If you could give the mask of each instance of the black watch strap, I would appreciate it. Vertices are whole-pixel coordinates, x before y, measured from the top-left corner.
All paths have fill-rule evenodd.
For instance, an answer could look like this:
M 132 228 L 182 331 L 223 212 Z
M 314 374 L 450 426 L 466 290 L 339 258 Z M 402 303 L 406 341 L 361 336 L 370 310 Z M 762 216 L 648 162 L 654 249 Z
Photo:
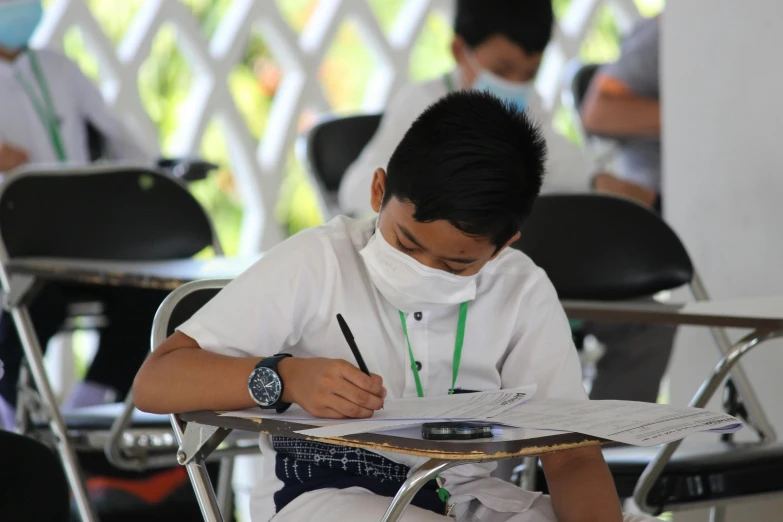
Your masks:
M 278 369 L 279 362 L 284 359 L 293 356 L 290 354 L 281 353 L 273 356 L 264 358 L 257 364 L 255 368 L 259 368 L 264 367 L 272 369 L 277 374 L 280 379 L 281 385 L 281 390 L 280 399 L 275 403 L 268 408 L 270 409 L 275 409 L 277 413 L 284 413 L 291 405 L 291 403 L 283 402 L 282 398 L 285 387 L 285 384 L 280 376 Z

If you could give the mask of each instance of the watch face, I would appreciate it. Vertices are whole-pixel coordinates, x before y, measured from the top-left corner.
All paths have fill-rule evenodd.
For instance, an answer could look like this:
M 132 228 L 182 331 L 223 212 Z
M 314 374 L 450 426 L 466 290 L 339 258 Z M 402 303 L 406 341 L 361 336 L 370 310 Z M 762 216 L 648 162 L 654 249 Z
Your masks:
M 282 386 L 279 376 L 271 368 L 261 367 L 254 370 L 251 375 L 249 381 L 249 388 L 251 396 L 261 407 L 268 407 L 273 405 L 280 399 Z

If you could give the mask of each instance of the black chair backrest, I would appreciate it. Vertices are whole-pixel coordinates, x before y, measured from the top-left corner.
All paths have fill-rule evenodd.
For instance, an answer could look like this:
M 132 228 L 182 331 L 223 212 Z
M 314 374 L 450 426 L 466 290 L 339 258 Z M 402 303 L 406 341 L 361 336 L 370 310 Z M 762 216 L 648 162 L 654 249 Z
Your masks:
M 571 194 L 567 195 L 542 195 L 537 201 L 530 216 L 523 226 L 520 240 L 513 245 L 527 254 L 538 265 L 546 271 L 561 299 L 614 300 L 641 298 L 690 283 L 693 276 L 693 266 L 687 252 L 675 232 L 654 213 L 631 201 L 615 197 L 589 194 Z
M 9 177 L 0 190 L 0 234 L 8 257 L 38 257 L 83 258 L 106 260 L 156 260 L 188 258 L 213 244 L 213 230 L 210 220 L 201 206 L 181 183 L 161 173 L 143 168 L 114 166 L 77 169 L 20 172 Z
M 327 120 L 316 125 L 310 130 L 307 136 L 307 157 L 311 171 L 318 179 L 327 192 L 337 192 L 343 176 L 348 167 L 355 161 L 377 130 L 382 115 L 377 115 L 361 115 Z
M 584 64 L 579 67 L 573 76 L 571 86 L 575 109 L 580 110 L 585 97 L 592 81 L 602 64 Z
M 166 335 L 169 336 L 173 334 L 179 326 L 188 320 L 220 291 L 223 288 L 202 288 L 190 292 L 179 300 L 172 311 L 166 329 Z
M 88 148 L 88 155 L 90 162 L 96 162 L 105 157 L 106 141 L 103 135 L 91 122 L 87 121 L 86 124 L 86 132 Z

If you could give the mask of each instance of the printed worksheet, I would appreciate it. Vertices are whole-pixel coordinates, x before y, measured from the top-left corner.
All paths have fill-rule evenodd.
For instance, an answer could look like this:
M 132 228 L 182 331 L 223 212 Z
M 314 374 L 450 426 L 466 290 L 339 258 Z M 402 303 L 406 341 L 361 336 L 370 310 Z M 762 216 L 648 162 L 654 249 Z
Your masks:
M 532 400 L 535 390 L 535 385 L 515 389 L 427 398 L 387 399 L 384 409 L 375 413 L 371 419 L 341 419 L 337 420 L 317 419 L 298 407 L 293 407 L 284 414 L 255 409 L 226 413 L 222 415 L 238 417 L 284 420 L 315 426 L 298 430 L 297 433 L 320 438 L 336 437 L 367 432 L 375 432 L 416 426 L 426 422 L 449 421 L 487 422 L 499 427 L 506 426 L 531 430 L 551 430 L 561 432 L 574 432 L 637 446 L 652 446 L 677 440 L 699 431 L 732 432 L 742 428 L 741 422 L 728 414 L 701 409 L 627 401 L 600 401 Z
M 256 408 L 224 413 L 221 416 L 282 420 L 325 427 L 339 425 L 358 424 L 355 431 L 351 428 L 343 428 L 333 433 L 349 430 L 345 434 L 376 430 L 381 422 L 386 427 L 399 426 L 425 422 L 455 420 L 471 420 L 481 416 L 496 415 L 521 404 L 533 397 L 536 389 L 535 384 L 513 389 L 420 398 L 394 399 L 386 400 L 383 409 L 376 412 L 371 419 L 353 419 L 331 420 L 316 418 L 299 407 L 294 406 L 281 415 L 272 410 L 263 410 Z M 328 435 L 313 435 L 316 436 L 337 436 L 327 431 Z
M 741 422 L 728 414 L 701 409 L 627 401 L 577 401 L 543 400 L 528 403 L 505 411 L 486 420 L 515 427 L 566 431 L 575 432 L 638 446 L 652 446 L 681 439 L 690 434 L 701 431 L 733 432 L 742 428 Z

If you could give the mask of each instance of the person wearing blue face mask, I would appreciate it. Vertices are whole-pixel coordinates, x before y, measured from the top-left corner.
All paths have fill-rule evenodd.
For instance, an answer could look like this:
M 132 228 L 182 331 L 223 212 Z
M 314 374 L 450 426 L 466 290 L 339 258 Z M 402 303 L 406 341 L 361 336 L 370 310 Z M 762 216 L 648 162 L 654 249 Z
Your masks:
M 472 83 L 471 88 L 475 90 L 483 90 L 496 95 L 510 103 L 520 110 L 527 109 L 535 88 L 533 81 L 519 81 L 507 79 L 483 67 L 473 51 L 465 51 L 466 56 L 468 57 L 469 67 L 474 73 L 475 77 Z M 455 40 L 455 45 L 458 41 L 459 40 Z
M 358 158 L 345 173 L 339 188 L 339 206 L 344 213 L 363 215 L 371 213 L 367 200 L 372 174 L 376 169 L 386 167 L 394 149 L 417 116 L 427 107 L 450 92 L 466 89 L 490 92 L 520 110 L 525 110 L 541 124 L 549 150 L 546 167 L 547 174 L 544 183 L 544 191 L 587 191 L 590 165 L 582 151 L 554 130 L 534 85 L 544 50 L 551 39 L 554 17 L 551 0 L 457 0 L 453 39 L 450 50 L 456 65 L 455 69 L 447 74 L 429 81 L 404 86 L 389 103 L 376 133 Z
M 153 165 L 158 151 L 149 151 L 135 139 L 104 101 L 98 89 L 81 71 L 77 65 L 58 52 L 46 49 L 30 49 L 29 42 L 43 16 L 42 2 L 34 0 L 12 1 L 0 0 L 0 146 L 0 176 L 27 165 L 87 164 L 91 158 L 87 127 L 92 127 L 103 139 L 104 158 Z M 113 289 L 95 295 L 104 303 L 109 325 L 101 331 L 101 345 L 84 382 L 79 385 L 65 406 L 75 407 L 99 403 L 123 397 L 129 388 L 133 375 L 145 357 L 148 333 L 152 318 L 164 294 L 154 295 L 122 289 Z M 14 323 L 5 311 L 0 317 L 0 360 L 4 360 L 6 376 L 0 382 L 0 426 L 11 430 L 15 424 L 16 386 L 23 354 Z M 65 320 L 69 289 L 53 284 L 44 287 L 31 304 L 31 315 L 43 347 Z
M 40 2 L 32 1 L 25 2 L 14 2 L 0 3 L 0 60 L 8 61 L 15 58 L 20 49 L 26 46 L 42 16 L 42 7 Z M 18 146 L 4 141 L 0 134 L 0 173 L 12 170 L 28 162 L 29 156 L 26 150 Z
M 102 137 L 105 159 L 153 163 L 157 152 L 150 150 L 133 137 L 118 117 L 106 106 L 98 89 L 81 71 L 77 65 L 58 52 L 50 50 L 32 50 L 28 44 L 43 15 L 41 0 L 0 0 L 0 91 L 3 95 L 0 99 L 0 173 L 7 173 L 26 164 L 84 164 L 92 160 L 87 130 L 90 126 Z

